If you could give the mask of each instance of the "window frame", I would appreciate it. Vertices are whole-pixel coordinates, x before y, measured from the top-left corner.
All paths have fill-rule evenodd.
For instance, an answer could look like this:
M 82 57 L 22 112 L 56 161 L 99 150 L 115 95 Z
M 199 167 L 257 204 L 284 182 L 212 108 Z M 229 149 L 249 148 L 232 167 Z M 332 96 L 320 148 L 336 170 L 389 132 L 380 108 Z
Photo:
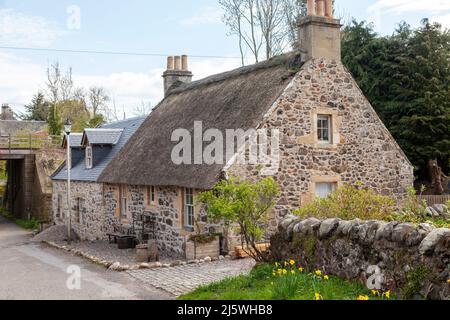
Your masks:
M 154 186 L 147 186 L 146 188 L 147 206 L 156 205 L 157 202 L 156 197 L 156 187 Z
M 93 150 L 92 146 L 87 146 L 85 152 L 86 153 L 85 156 L 86 168 L 88 169 L 92 169 L 93 167 Z
M 316 133 L 317 141 L 319 144 L 326 145 L 331 145 L 333 142 L 333 125 L 332 127 L 333 116 L 329 114 L 317 114 L 317 119 L 316 124 L 317 128 Z M 327 140 L 321 139 L 322 138 L 320 137 L 325 135 L 323 134 L 326 130 L 328 134 L 328 138 Z M 321 121 L 325 121 L 325 119 L 328 123 L 328 125 L 326 128 L 322 126 L 321 125 Z
M 314 195 L 316 198 L 325 199 L 332 193 L 339 189 L 339 183 L 335 181 L 321 181 L 319 182 L 315 182 L 314 189 Z M 329 193 L 324 197 L 320 197 L 317 193 L 318 187 L 320 185 L 330 185 L 332 186 L 330 189 Z
M 195 213 L 194 194 L 194 190 L 191 188 L 184 188 L 183 194 L 184 222 L 184 228 L 189 229 L 193 230 L 194 229 L 195 219 Z
M 128 196 L 126 188 L 126 186 L 122 185 L 121 185 L 119 189 L 119 203 L 120 209 L 119 216 L 120 220 L 127 220 L 128 218 Z

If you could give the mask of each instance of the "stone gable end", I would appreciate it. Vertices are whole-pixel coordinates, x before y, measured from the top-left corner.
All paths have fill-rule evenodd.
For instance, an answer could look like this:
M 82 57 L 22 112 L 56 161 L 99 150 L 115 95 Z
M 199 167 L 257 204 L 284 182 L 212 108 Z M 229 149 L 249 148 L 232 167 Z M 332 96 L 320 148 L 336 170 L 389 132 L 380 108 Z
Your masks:
M 336 183 L 338 185 L 362 182 L 364 186 L 386 195 L 391 195 L 398 199 L 403 198 L 407 188 L 413 185 L 413 167 L 380 119 L 350 74 L 340 62 L 321 59 L 312 59 L 304 65 L 268 113 L 259 128 L 280 130 L 280 166 L 275 177 L 281 188 L 281 197 L 276 208 L 276 213 L 279 219 L 304 204 L 313 200 L 315 196 L 315 183 L 322 182 Z M 332 143 L 325 145 L 317 144 L 317 115 L 329 115 L 331 120 Z M 255 166 L 233 164 L 227 171 L 228 175 L 237 176 L 244 178 L 256 178 L 260 176 L 260 170 Z

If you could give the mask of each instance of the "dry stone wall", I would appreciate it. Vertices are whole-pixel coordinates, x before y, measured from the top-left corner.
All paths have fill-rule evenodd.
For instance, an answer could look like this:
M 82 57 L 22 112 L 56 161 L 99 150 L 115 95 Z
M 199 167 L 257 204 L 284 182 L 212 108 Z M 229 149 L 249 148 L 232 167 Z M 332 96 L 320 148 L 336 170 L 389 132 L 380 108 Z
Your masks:
M 304 220 L 294 216 L 288 216 L 280 224 L 278 232 L 271 238 L 271 256 L 274 261 L 284 261 L 290 259 L 295 259 L 299 261 L 310 270 L 320 269 L 328 274 L 351 280 L 359 280 L 366 284 L 371 281 L 372 270 L 379 270 L 383 277 L 382 288 L 391 290 L 404 298 L 450 299 L 450 285 L 448 281 L 450 277 L 450 229 L 438 229 L 426 224 L 415 225 L 409 223 L 355 220 L 351 221 L 343 221 L 339 219 L 329 219 L 322 221 L 312 218 Z

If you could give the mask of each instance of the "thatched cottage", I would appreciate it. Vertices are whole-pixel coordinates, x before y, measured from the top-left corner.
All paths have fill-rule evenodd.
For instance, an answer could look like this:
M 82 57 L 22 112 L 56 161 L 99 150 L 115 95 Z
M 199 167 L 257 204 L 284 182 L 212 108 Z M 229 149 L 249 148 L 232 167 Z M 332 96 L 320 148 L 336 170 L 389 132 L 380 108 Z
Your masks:
M 71 175 L 71 182 L 72 226 L 77 235 L 84 240 L 91 240 L 104 239 L 108 233 L 113 233 L 122 224 L 124 217 L 121 212 L 112 211 L 106 207 L 105 192 L 106 186 L 98 178 L 114 157 L 122 148 L 146 118 L 140 117 L 112 123 L 95 129 L 85 129 L 83 133 L 71 133 L 70 138 L 70 145 L 72 158 Z M 67 209 L 67 167 L 64 163 L 52 176 L 53 187 L 52 198 L 53 221 L 58 225 L 66 225 L 68 220 Z M 67 148 L 67 142 L 64 138 L 63 147 Z
M 413 184 L 413 167 L 375 112 L 351 75 L 340 61 L 340 21 L 333 18 L 329 7 L 314 6 L 313 1 L 309 1 L 308 16 L 299 21 L 300 48 L 298 52 L 282 55 L 260 63 L 192 82 L 192 73 L 188 71 L 187 57 L 169 57 L 167 69 L 164 76 L 166 94 L 164 99 L 151 114 L 124 147 L 100 174 L 99 181 L 104 183 L 103 198 L 112 214 L 119 204 L 127 204 L 120 216 L 126 224 L 130 216 L 148 213 L 157 217 L 156 235 L 160 249 L 181 256 L 185 255 L 185 244 L 189 236 L 201 229 L 220 232 L 220 226 L 210 225 L 195 200 L 198 193 L 211 188 L 221 179 L 231 176 L 256 179 L 263 173 L 261 164 L 237 162 L 238 154 L 249 152 L 239 144 L 231 153 L 224 150 L 225 161 L 206 161 L 202 156 L 202 150 L 221 134 L 224 138 L 229 130 L 265 129 L 279 134 L 279 139 L 274 141 L 280 146 L 275 155 L 278 161 L 272 174 L 281 187 L 281 196 L 274 211 L 273 227 L 281 217 L 318 196 L 324 197 L 344 183 L 353 184 L 359 182 L 381 193 L 401 198 L 405 193 L 405 189 Z M 174 160 L 174 150 L 178 150 L 180 132 L 192 137 L 190 147 L 179 153 L 180 157 L 193 162 Z M 200 146 L 194 142 L 197 138 L 201 141 Z M 211 129 L 216 135 L 206 134 Z

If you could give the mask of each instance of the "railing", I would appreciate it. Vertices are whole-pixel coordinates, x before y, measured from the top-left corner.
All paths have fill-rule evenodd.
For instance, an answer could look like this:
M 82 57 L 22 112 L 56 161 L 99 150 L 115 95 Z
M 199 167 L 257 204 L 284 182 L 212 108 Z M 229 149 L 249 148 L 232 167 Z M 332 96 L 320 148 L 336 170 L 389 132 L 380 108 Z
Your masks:
M 449 200 L 450 202 L 450 195 L 424 195 L 420 196 L 420 199 L 425 200 L 426 200 L 429 207 L 437 204 L 446 204 Z
M 12 151 L 13 150 L 30 150 L 30 151 L 39 149 L 60 147 L 62 142 L 62 136 L 38 136 L 31 134 L 25 134 L 23 135 L 14 135 L 0 136 L 0 149 Z

